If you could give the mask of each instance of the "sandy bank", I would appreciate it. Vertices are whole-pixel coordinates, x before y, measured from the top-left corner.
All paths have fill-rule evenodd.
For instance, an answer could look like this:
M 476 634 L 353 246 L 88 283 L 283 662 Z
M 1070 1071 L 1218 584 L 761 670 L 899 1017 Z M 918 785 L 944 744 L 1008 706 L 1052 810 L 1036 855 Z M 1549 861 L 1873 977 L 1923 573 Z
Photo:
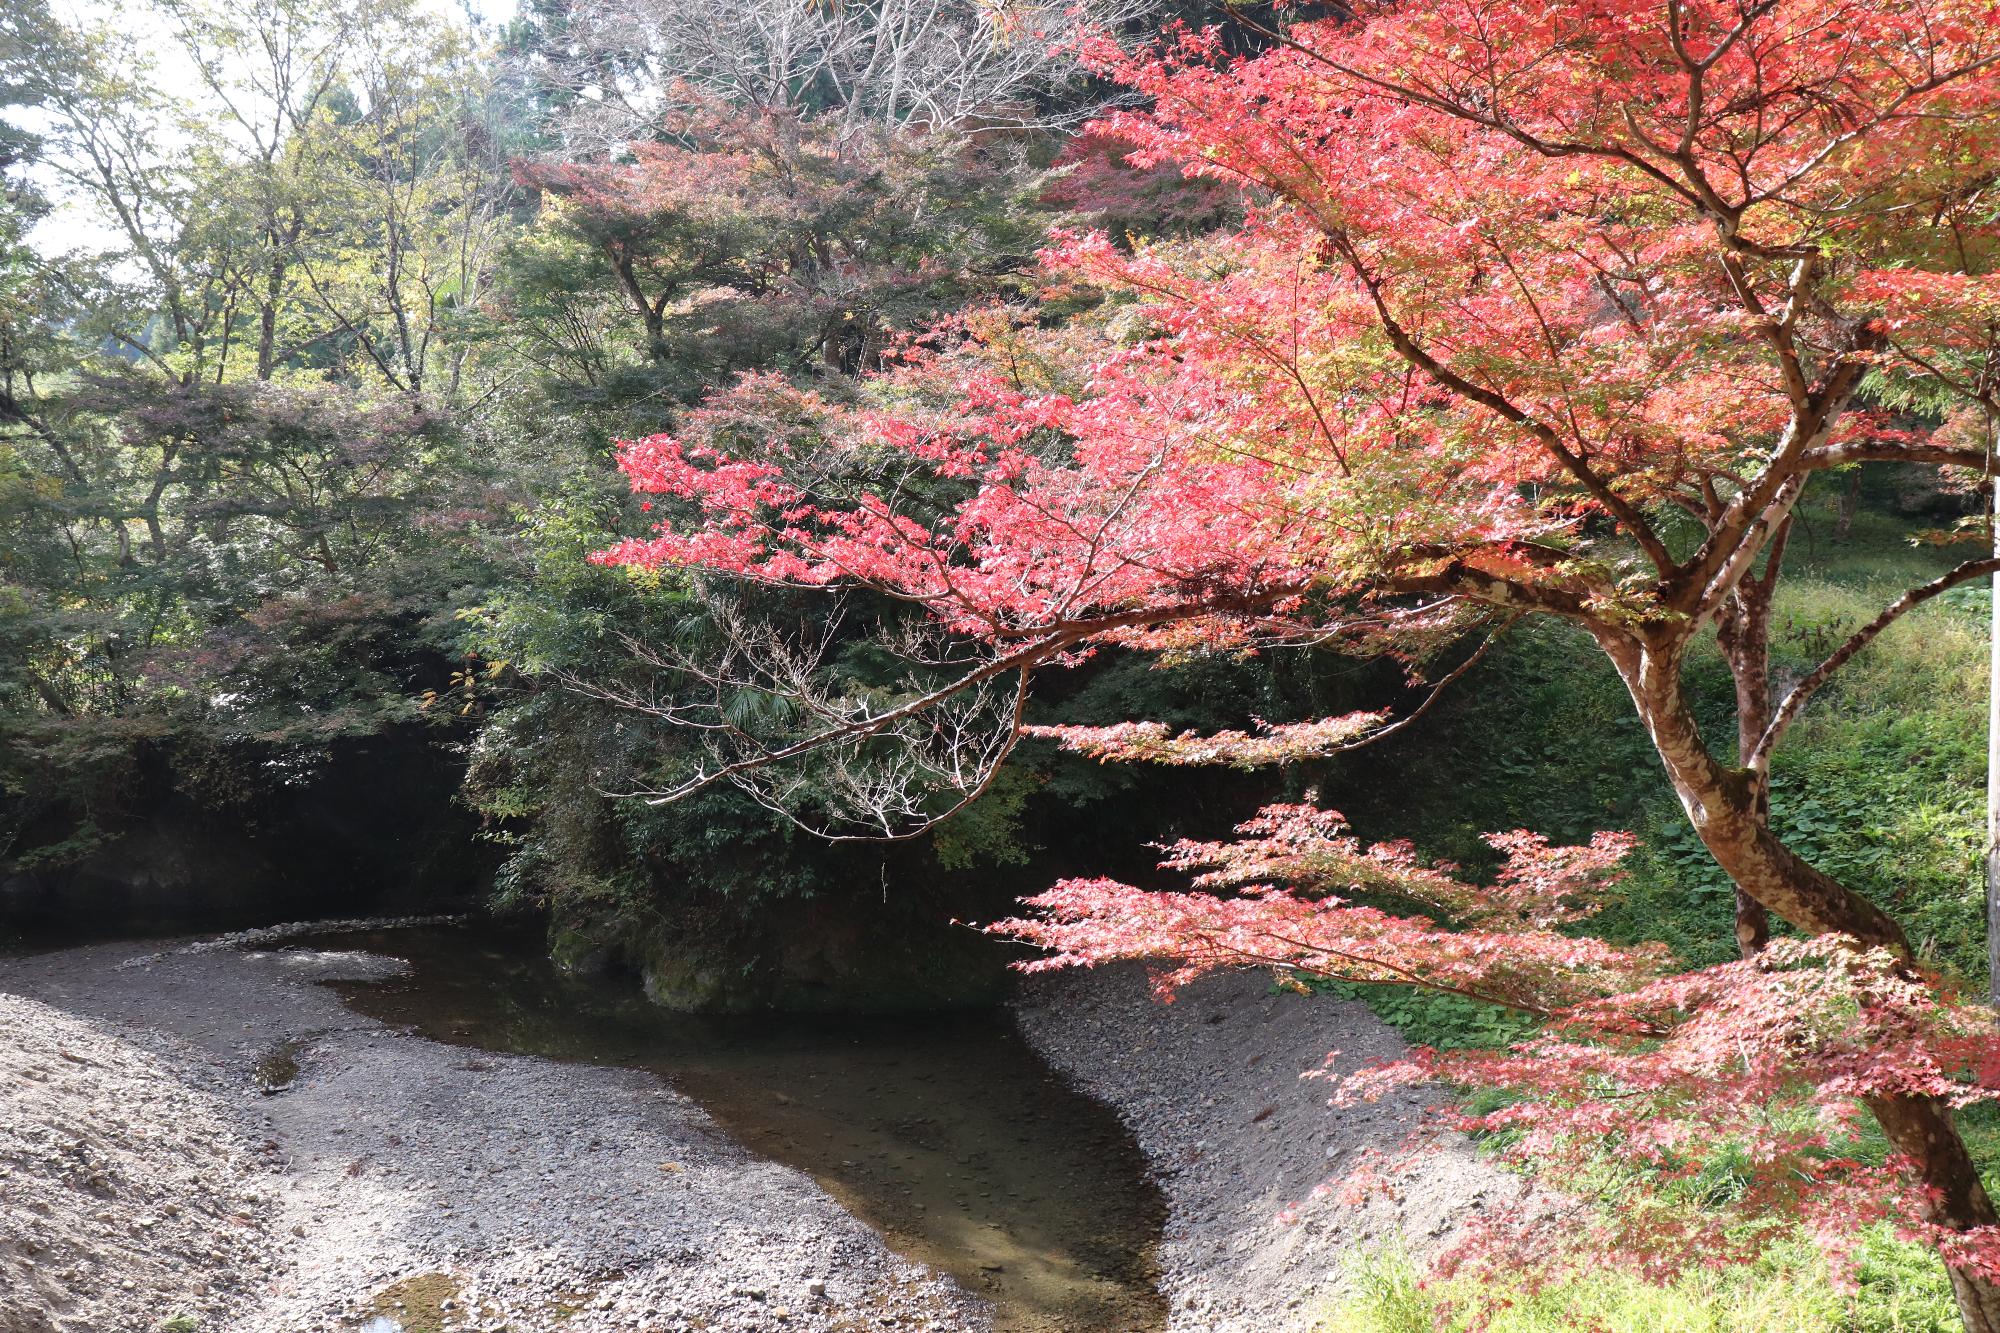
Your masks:
M 275 1176 L 226 1107 L 226 1095 L 159 1054 L 114 1035 L 103 1026 L 14 995 L 0 994 L 0 1333 L 103 1333 L 107 1330 L 150 1329 L 178 1314 L 209 1325 L 242 1303 L 267 1270 Z

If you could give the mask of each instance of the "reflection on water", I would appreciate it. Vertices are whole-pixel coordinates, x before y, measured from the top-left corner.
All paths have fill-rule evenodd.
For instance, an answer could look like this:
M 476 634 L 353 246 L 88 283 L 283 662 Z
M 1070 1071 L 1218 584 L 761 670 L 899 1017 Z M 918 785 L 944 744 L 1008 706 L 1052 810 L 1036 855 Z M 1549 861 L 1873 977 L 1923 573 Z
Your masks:
M 1164 1327 L 1165 1309 L 1154 1287 L 1153 1252 L 1164 1210 L 1137 1150 L 1109 1110 L 1069 1089 L 1019 1037 L 1005 1012 L 932 1017 L 823 1017 L 695 1018 L 664 1013 L 623 984 L 566 978 L 545 962 L 526 939 L 459 929 L 425 928 L 340 936 L 323 947 L 361 948 L 410 960 L 411 974 L 387 981 L 335 983 L 350 1005 L 369 1015 L 454 1044 L 575 1061 L 648 1068 L 667 1076 L 752 1150 L 807 1172 L 903 1253 L 940 1268 L 997 1304 L 997 1328 L 1009 1333 L 1139 1333 Z

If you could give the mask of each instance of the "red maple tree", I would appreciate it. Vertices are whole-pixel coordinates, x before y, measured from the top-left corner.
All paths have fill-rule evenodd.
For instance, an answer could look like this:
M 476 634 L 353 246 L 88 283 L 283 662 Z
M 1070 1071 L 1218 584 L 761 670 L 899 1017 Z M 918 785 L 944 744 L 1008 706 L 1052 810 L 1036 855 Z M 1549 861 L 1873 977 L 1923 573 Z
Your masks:
M 1523 1129 L 1515 1149 L 1559 1173 L 1610 1147 L 1669 1180 L 1717 1141 L 1739 1144 L 1747 1183 L 1730 1208 L 1664 1225 L 1652 1209 L 1603 1223 L 1603 1249 L 1663 1262 L 1720 1244 L 1743 1217 L 1803 1219 L 1833 1240 L 1886 1216 L 1940 1248 L 1968 1329 L 2000 1332 L 2000 1218 L 1953 1120 L 1953 1108 L 1996 1095 L 1991 1017 L 1925 973 L 1894 918 L 1790 849 L 1769 823 L 1769 762 L 1791 723 L 1838 669 L 1911 607 L 2000 567 L 1976 558 L 1899 597 L 1805 677 L 1778 689 L 1769 666 L 1770 612 L 1798 499 L 1820 473 L 1870 459 L 1990 476 L 1992 449 L 1962 430 L 1920 430 L 1862 406 L 1864 380 L 1991 404 L 2000 145 L 2000 11 L 1988 0 L 1357 0 L 1346 15 L 1277 29 L 1261 55 L 1230 57 L 1212 35 L 1183 31 L 1136 53 L 1102 39 L 1086 57 L 1150 102 L 1109 125 L 1140 157 L 1245 188 L 1256 207 L 1226 238 L 1123 252 L 1098 235 L 1057 237 L 1050 276 L 1124 301 L 1122 343 L 1047 334 L 1037 355 L 1063 373 L 1024 372 L 1015 328 L 905 371 L 928 386 L 812 438 L 749 446 L 690 432 L 630 442 L 623 459 L 635 489 L 673 499 L 674 519 L 601 558 L 791 584 L 859 585 L 919 607 L 964 645 L 894 704 L 810 708 L 796 737 L 748 742 L 689 786 L 895 735 L 969 691 L 1015 682 L 995 724 L 1015 735 L 1030 674 L 1108 645 L 1166 651 L 1328 639 L 1421 661 L 1437 643 L 1541 614 L 1579 625 L 1617 669 L 1698 837 L 1738 887 L 1739 963 L 1682 975 L 1661 954 L 1591 941 L 1576 924 L 1620 842 L 1561 850 L 1507 834 L 1500 881 L 1474 887 L 1398 848 L 1361 847 L 1328 811 L 1273 808 L 1232 844 L 1175 849 L 1219 893 L 1155 894 L 1099 880 L 1060 884 L 1007 929 L 1077 964 L 1131 956 L 1180 961 L 1169 980 L 1244 962 L 1467 993 L 1546 1016 L 1543 1034 L 1503 1055 L 1418 1055 L 1374 1082 L 1432 1075 L 1531 1094 L 1485 1122 Z M 1371 713 L 1219 737 L 1175 737 L 1145 724 L 1060 734 L 1099 757 L 1245 764 L 1334 753 L 1401 725 Z M 1735 680 L 1736 754 L 1720 754 L 1699 731 L 1681 675 L 1689 647 L 1712 634 Z M 1893 1145 L 1887 1166 L 1866 1166 L 1843 1149 L 1863 1108 Z M 1403 913 L 1346 901 L 1356 886 L 1410 907 Z M 1800 937 L 1772 942 L 1771 914 Z

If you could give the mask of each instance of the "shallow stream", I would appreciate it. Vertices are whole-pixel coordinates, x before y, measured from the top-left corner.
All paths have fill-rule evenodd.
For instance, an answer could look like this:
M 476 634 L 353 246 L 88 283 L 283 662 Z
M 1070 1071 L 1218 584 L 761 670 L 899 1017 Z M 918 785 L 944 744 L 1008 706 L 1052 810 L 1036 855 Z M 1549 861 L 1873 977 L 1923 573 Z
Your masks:
M 993 1302 L 1001 1333 L 1144 1333 L 1164 1327 L 1166 1309 L 1154 1285 L 1154 1254 L 1165 1209 L 1136 1147 L 1109 1109 L 1073 1090 L 1023 1041 L 1005 1010 L 944 1016 L 699 1018 L 667 1013 L 644 1001 L 632 983 L 569 978 L 547 963 L 529 939 L 462 928 L 413 928 L 299 941 L 311 947 L 366 950 L 408 960 L 413 971 L 389 981 L 336 983 L 355 1010 L 439 1041 L 487 1050 L 653 1070 L 691 1097 L 748 1148 L 806 1172 L 899 1252 L 952 1274 L 963 1286 Z

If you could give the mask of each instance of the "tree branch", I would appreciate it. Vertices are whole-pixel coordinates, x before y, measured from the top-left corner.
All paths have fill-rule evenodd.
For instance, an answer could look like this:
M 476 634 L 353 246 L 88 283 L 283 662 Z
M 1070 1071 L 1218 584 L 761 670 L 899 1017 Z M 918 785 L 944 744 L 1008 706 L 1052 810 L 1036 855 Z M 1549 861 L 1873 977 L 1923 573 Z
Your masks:
M 1760 770 L 1767 766 L 1771 752 L 1811 697 L 1835 672 L 1907 612 L 1950 589 L 1977 578 L 2000 573 L 2000 557 L 1989 557 L 1960 564 L 1932 581 L 1903 593 L 1802 679 L 1787 695 L 1753 750 L 1744 760 L 1745 767 Z
M 1663 541 L 1642 514 L 1590 468 L 1582 456 L 1565 445 L 1556 430 L 1491 389 L 1474 383 L 1445 365 L 1422 347 L 1389 309 L 1378 279 L 1367 267 L 1350 238 L 1342 232 L 1329 231 L 1328 238 L 1367 293 L 1381 325 L 1392 346 L 1407 361 L 1443 387 L 1491 411 L 1528 432 L 1625 528 L 1660 574 L 1667 575 L 1679 569 Z

